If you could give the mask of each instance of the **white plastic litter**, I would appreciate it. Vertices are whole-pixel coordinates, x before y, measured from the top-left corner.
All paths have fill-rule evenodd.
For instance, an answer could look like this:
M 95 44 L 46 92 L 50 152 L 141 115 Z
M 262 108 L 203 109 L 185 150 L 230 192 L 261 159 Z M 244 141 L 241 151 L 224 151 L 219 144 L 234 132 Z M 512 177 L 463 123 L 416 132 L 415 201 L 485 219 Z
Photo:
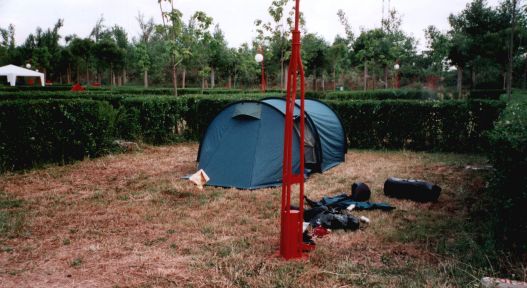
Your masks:
M 363 222 L 367 224 L 370 224 L 370 219 L 364 216 L 360 216 L 359 218 L 361 222 Z
M 348 211 L 351 211 L 355 209 L 356 205 L 354 204 L 352 204 L 350 205 L 346 208 Z
M 308 222 L 303 222 L 303 231 L 304 233 L 309 226 L 311 224 Z
M 203 169 L 201 169 L 189 177 L 189 180 L 195 184 L 197 185 L 198 189 L 203 190 L 203 186 L 210 180 L 209 176 L 207 175 Z

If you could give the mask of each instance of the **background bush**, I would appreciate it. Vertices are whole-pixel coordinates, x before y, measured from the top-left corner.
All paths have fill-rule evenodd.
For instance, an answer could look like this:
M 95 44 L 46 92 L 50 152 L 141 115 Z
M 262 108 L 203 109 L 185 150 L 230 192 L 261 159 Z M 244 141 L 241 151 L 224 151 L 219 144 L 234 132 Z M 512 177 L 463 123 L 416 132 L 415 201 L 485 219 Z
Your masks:
M 489 160 L 495 169 L 491 182 L 490 191 L 491 200 L 488 205 L 492 215 L 495 236 L 497 244 L 513 251 L 518 256 L 527 253 L 527 179 L 526 175 L 527 167 L 527 102 L 510 103 L 490 134 Z
M 501 95 L 506 93 L 506 91 L 502 89 L 478 89 L 476 90 L 471 90 L 469 96 L 470 99 L 480 99 L 495 100 L 499 100 Z
M 358 101 L 327 101 L 340 116 L 343 121 L 351 148 L 384 149 L 405 149 L 454 152 L 482 152 L 489 144 L 485 133 L 491 129 L 505 105 L 503 101 L 491 101 L 487 100 L 477 101 L 425 101 L 391 100 L 382 101 L 374 100 L 360 100 Z
M 356 91 L 330 92 L 325 95 L 325 99 L 332 100 L 377 100 L 400 99 L 407 99 L 418 100 L 435 99 L 436 97 L 435 93 L 427 90 L 417 89 L 383 89 L 385 90 L 363 91 Z
M 115 111 L 107 102 L 84 100 L 17 100 L 0 102 L 0 171 L 29 168 L 38 165 L 51 162 L 56 163 L 64 163 L 82 159 L 87 156 L 94 157 L 104 154 L 110 149 L 114 134 L 113 127 Z
M 99 155 L 108 150 L 112 139 L 123 139 L 159 145 L 187 140 L 199 141 L 214 118 L 228 104 L 242 100 L 256 100 L 271 96 L 280 96 L 279 92 L 265 94 L 259 93 L 188 95 L 182 97 L 129 94 L 116 95 L 97 91 L 86 91 L 82 93 L 58 92 L 0 92 L 2 112 L 0 123 L 2 139 L 0 153 L 3 170 L 27 168 L 46 162 L 63 163 L 89 156 Z M 372 100 L 341 101 L 333 100 L 328 102 L 337 112 L 343 120 L 351 148 L 402 149 L 465 152 L 479 152 L 489 145 L 484 133 L 491 129 L 504 105 L 502 101 L 454 101 Z

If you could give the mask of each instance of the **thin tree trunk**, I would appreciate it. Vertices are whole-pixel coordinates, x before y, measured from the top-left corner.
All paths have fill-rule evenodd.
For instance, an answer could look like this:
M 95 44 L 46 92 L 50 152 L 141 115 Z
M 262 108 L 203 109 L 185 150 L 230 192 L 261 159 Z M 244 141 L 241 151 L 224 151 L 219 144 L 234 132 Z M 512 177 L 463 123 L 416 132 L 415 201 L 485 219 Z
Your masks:
M 86 62 L 86 82 L 88 86 L 90 81 L 89 78 L 89 66 L 87 60 Z
M 461 99 L 462 97 L 462 90 L 463 72 L 463 68 L 459 66 L 457 68 L 457 85 L 458 99 Z
M 334 87 L 334 91 L 337 91 L 337 86 L 336 71 L 336 66 L 334 66 L 333 69 L 333 77 Z
M 280 90 L 283 91 L 284 91 L 284 80 L 286 76 L 284 74 L 284 67 L 283 52 L 282 55 L 281 61 L 280 82 Z
M 123 85 L 127 83 L 128 81 L 127 76 L 127 72 L 126 68 L 123 68 L 122 75 L 122 83 Z
M 205 93 L 204 92 L 205 86 L 205 77 L 202 77 L 202 83 L 201 87 L 202 89 L 201 94 Z
M 71 64 L 68 64 L 67 75 L 67 82 L 70 83 L 71 83 L 71 73 L 72 75 L 71 71 L 72 73 L 71 68 Z
M 148 88 L 148 70 L 144 70 L 144 80 L 143 78 L 144 82 L 144 88 Z
M 364 65 L 364 80 L 363 87 L 364 91 L 367 91 L 368 75 L 368 71 L 367 62 L 365 62 Z
M 527 59 L 525 62 L 523 74 L 523 82 L 522 89 L 526 89 L 527 85 Z
M 80 69 L 79 65 L 77 65 L 76 74 L 76 80 L 79 84 L 81 82 L 80 79 Z
M 503 78 L 502 76 L 503 80 L 503 89 L 506 90 L 507 88 L 507 73 L 505 70 L 502 74 Z
M 516 22 L 516 12 L 517 0 L 512 0 L 512 12 L 511 31 L 509 47 L 509 61 L 508 65 L 507 90 L 508 98 L 509 102 L 511 100 L 512 86 L 512 80 L 513 60 L 513 56 L 514 38 Z
M 185 89 L 186 87 L 186 73 L 187 71 L 186 66 L 183 70 L 182 75 L 182 88 Z
M 213 67 L 211 67 L 211 73 L 210 77 L 211 81 L 211 89 L 214 89 L 215 87 L 215 68 Z
M 372 75 L 372 89 L 375 90 L 376 90 L 376 76 L 375 72 L 373 72 Z M 372 70 L 374 71 L 376 70 Z
M 173 65 L 172 70 L 173 86 L 174 90 L 174 94 L 177 98 L 178 95 L 177 78 L 177 72 L 176 65 Z
M 472 86 L 471 84 L 472 89 L 476 89 L 477 82 L 475 81 L 477 80 L 476 77 L 476 73 L 474 69 L 472 67 L 471 72 L 471 82 Z
M 282 91 L 284 91 L 284 87 L 287 87 L 288 81 L 288 76 L 287 78 L 288 72 L 288 67 L 286 64 L 284 71 L 284 83 L 283 83 L 284 85 Z
M 313 76 L 314 74 L 313 85 L 313 90 L 316 91 L 317 91 L 317 69 L 318 68 L 314 67 Z
M 325 81 L 324 74 L 322 74 L 321 77 L 322 78 L 321 81 L 322 79 L 321 85 L 322 91 L 325 91 Z
M 231 74 L 229 74 L 228 79 L 228 89 L 231 89 L 232 82 L 232 78 Z
M 388 89 L 388 66 L 386 65 L 384 65 L 384 88 L 387 89 Z

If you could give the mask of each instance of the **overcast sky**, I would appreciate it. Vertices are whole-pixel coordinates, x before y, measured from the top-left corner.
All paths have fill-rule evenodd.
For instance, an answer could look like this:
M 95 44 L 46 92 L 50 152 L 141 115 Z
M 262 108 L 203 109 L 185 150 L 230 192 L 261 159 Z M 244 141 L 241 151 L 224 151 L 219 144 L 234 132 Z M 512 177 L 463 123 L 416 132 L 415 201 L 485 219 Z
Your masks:
M 107 26 L 119 25 L 125 27 L 130 37 L 137 36 L 139 30 L 136 18 L 139 11 L 147 17 L 153 17 L 157 23 L 161 21 L 157 0 L 0 0 L 0 27 L 4 28 L 11 23 L 15 24 L 17 44 L 21 44 L 29 33 L 33 33 L 38 25 L 44 29 L 53 26 L 59 18 L 64 19 L 64 26 L 61 30 L 61 35 L 77 34 L 82 37 L 88 36 L 98 18 L 103 15 Z M 244 42 L 249 42 L 255 37 L 254 20 L 258 18 L 268 20 L 267 9 L 273 0 L 174 0 L 176 5 L 183 13 L 186 20 L 194 11 L 201 10 L 213 17 L 225 34 L 230 46 L 237 46 Z M 336 15 L 338 9 L 343 9 L 347 15 L 354 30 L 357 34 L 361 28 L 370 28 L 379 27 L 382 16 L 383 0 L 301 0 L 301 9 L 305 15 L 307 32 L 320 34 L 330 43 L 338 33 L 343 35 L 344 31 Z M 443 30 L 448 30 L 448 14 L 460 12 L 470 0 L 391 0 L 391 8 L 397 9 L 403 17 L 403 29 L 418 39 L 422 48 L 425 43 L 423 30 L 429 25 L 434 25 Z M 496 5 L 500 0 L 487 0 L 492 5 Z M 389 0 L 385 0 L 387 8 Z

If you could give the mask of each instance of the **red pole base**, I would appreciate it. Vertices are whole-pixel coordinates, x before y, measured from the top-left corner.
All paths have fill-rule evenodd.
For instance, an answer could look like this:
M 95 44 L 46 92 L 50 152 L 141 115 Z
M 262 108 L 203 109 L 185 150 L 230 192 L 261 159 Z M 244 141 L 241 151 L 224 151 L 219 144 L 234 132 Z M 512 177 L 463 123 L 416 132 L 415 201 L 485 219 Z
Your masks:
M 281 214 L 284 220 L 281 233 L 282 238 L 281 239 L 280 255 L 287 260 L 292 259 L 297 259 L 302 257 L 303 244 L 301 240 L 298 236 L 301 231 L 298 231 L 298 229 L 302 229 L 302 222 L 300 218 L 300 211 L 296 210 L 291 210 L 289 211 L 285 211 Z

